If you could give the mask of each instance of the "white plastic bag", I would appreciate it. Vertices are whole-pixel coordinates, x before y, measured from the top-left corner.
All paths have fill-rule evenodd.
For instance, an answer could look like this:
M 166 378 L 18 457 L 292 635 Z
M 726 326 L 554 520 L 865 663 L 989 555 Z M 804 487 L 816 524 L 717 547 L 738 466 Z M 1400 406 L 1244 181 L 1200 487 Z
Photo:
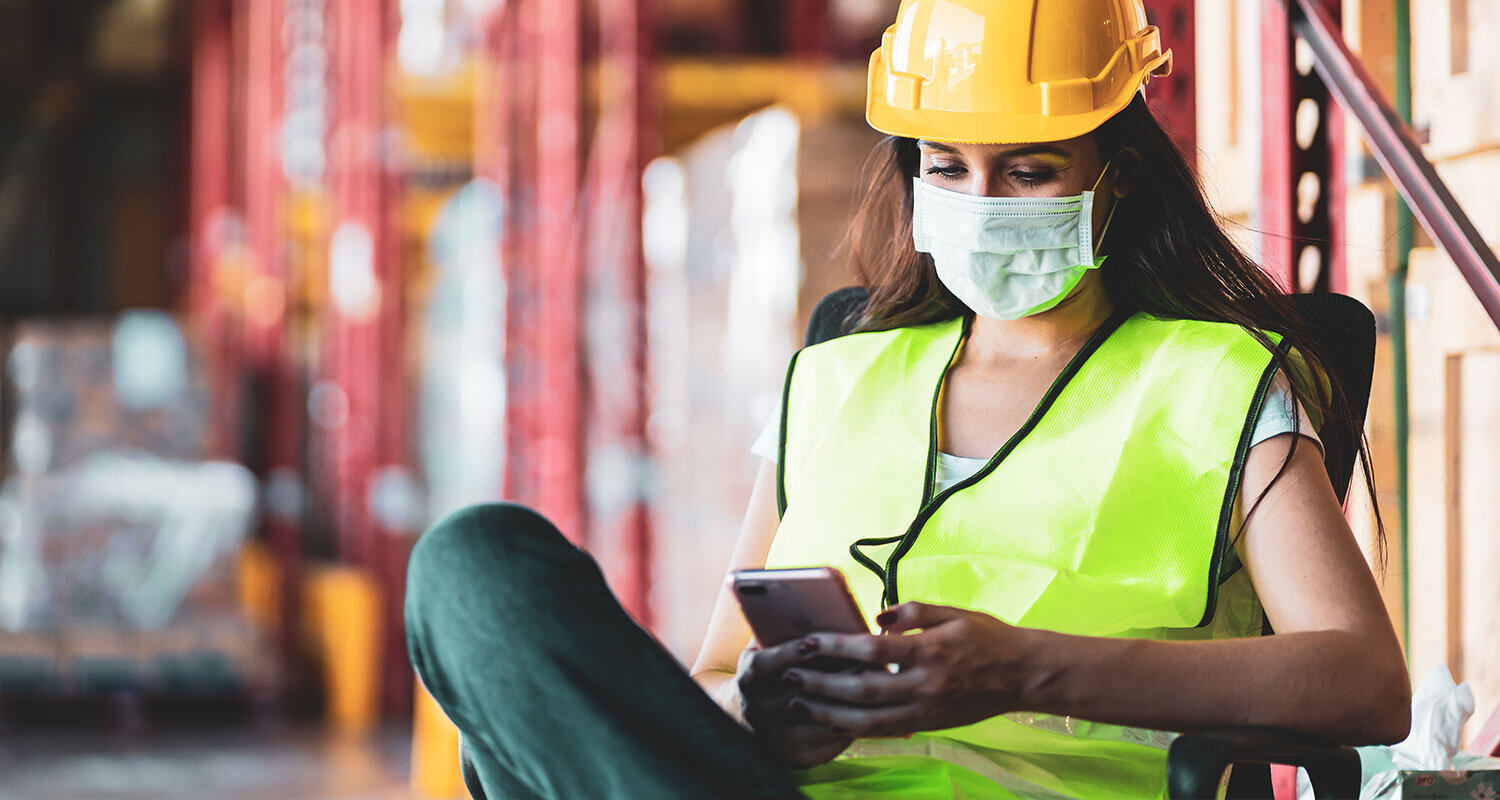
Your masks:
M 1430 672 L 1419 685 L 1412 699 L 1412 726 L 1408 738 L 1395 746 L 1373 746 L 1357 748 L 1361 759 L 1363 783 L 1360 800 L 1389 800 L 1400 797 L 1402 770 L 1453 770 L 1500 769 L 1500 759 L 1486 758 L 1458 751 L 1462 726 L 1474 710 L 1474 698 L 1467 684 L 1455 684 L 1447 665 L 1439 665 Z M 1298 800 L 1313 800 L 1313 795 L 1304 773 L 1299 771 Z

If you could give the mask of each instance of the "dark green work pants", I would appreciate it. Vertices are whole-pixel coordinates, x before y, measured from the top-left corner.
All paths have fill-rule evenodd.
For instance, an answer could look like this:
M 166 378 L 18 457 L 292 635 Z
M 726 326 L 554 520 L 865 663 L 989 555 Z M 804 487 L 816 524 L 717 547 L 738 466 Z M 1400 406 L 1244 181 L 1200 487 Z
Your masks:
M 461 731 L 489 800 L 544 798 L 551 800 L 667 800 L 682 798 L 802 798 L 788 775 L 761 752 L 749 733 L 711 701 L 668 652 L 627 616 L 608 588 L 593 558 L 567 541 L 546 519 L 522 506 L 499 504 L 468 508 L 441 521 L 418 541 L 410 560 L 405 611 L 407 643 L 411 661 L 425 686 Z

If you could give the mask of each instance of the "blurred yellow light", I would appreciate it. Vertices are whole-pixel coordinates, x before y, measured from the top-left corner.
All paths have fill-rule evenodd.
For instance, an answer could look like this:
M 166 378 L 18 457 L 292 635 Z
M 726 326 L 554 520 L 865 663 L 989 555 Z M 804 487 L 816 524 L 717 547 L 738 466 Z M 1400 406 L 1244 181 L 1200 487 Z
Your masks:
M 256 275 L 250 279 L 245 289 L 244 300 L 246 318 L 253 324 L 260 327 L 269 328 L 279 325 L 284 315 L 286 303 L 285 289 L 281 281 L 269 275 Z
M 220 250 L 214 264 L 214 287 L 218 296 L 231 306 L 238 307 L 246 296 L 246 286 L 250 278 L 252 258 L 249 249 L 241 244 L 230 244 Z

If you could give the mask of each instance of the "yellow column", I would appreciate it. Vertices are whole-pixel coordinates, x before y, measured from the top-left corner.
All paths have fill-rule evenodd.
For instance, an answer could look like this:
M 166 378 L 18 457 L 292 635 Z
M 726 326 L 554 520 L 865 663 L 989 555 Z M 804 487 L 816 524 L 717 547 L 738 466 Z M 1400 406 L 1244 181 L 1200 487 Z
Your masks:
M 310 571 L 304 585 L 305 613 L 312 615 L 307 625 L 323 664 L 327 719 L 339 733 L 362 734 L 372 729 L 378 718 L 377 684 L 380 670 L 378 642 L 380 598 L 376 581 L 362 570 L 341 566 L 323 566 Z
M 459 732 L 424 687 L 418 680 L 413 708 L 412 789 L 418 797 L 438 799 L 462 798 L 467 796 L 459 765 Z

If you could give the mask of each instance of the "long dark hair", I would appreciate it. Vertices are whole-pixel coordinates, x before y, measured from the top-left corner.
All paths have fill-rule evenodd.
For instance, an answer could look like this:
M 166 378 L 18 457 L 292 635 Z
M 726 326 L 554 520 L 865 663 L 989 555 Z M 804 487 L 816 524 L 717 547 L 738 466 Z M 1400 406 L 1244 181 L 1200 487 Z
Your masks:
M 1119 202 L 1109 230 L 1108 259 L 1100 270 L 1104 290 L 1116 310 L 1144 312 L 1162 318 L 1228 322 L 1243 327 L 1268 349 L 1289 379 L 1292 397 L 1322 422 L 1318 433 L 1328 453 L 1355 451 L 1374 507 L 1377 559 L 1384 563 L 1384 529 L 1376 501 L 1368 444 L 1339 376 L 1329 369 L 1324 348 L 1314 338 L 1284 291 L 1227 236 L 1218 217 L 1209 208 L 1200 183 L 1138 93 L 1129 105 L 1093 132 L 1101 156 L 1133 151 L 1135 158 L 1131 193 Z M 912 244 L 912 178 L 917 175 L 921 155 L 914 139 L 889 137 L 878 146 L 865 167 L 864 191 L 844 243 L 852 263 L 871 295 L 855 324 L 856 330 L 880 330 L 936 322 L 973 313 L 939 281 L 930 256 L 916 251 Z M 1300 359 L 1288 357 L 1264 332 L 1277 332 Z M 1288 457 L 1271 483 L 1282 478 L 1301 438 L 1294 435 Z M 1249 519 L 1265 496 L 1263 492 L 1244 519 Z

